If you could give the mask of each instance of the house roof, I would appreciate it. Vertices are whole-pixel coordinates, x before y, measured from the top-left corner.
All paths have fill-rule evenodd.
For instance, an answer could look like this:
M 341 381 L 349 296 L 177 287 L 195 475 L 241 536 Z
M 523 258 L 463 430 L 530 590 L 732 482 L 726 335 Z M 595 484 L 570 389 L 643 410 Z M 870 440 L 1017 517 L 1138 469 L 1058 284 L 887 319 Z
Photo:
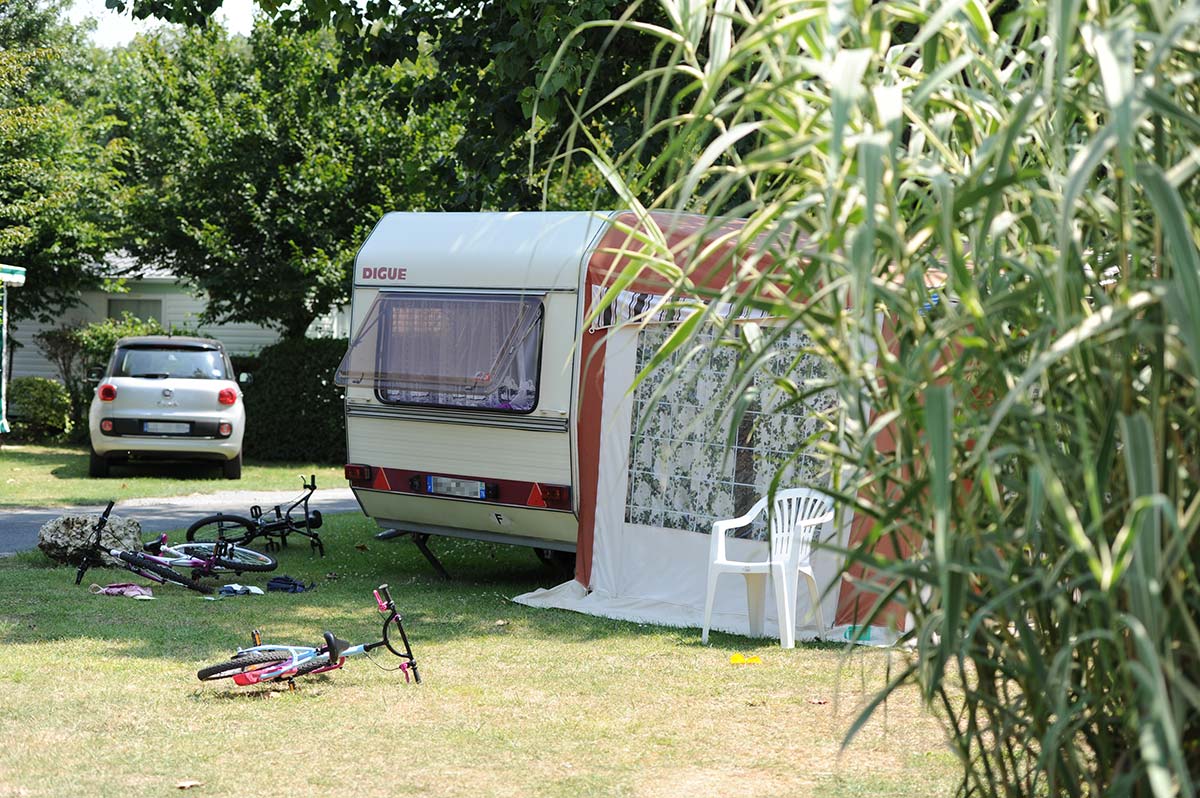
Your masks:
M 124 250 L 119 250 L 105 255 L 101 262 L 92 265 L 92 269 L 101 277 L 114 279 L 121 278 L 151 283 L 172 283 L 179 282 L 178 276 L 169 268 L 158 266 L 147 266 L 140 263 L 136 257 Z

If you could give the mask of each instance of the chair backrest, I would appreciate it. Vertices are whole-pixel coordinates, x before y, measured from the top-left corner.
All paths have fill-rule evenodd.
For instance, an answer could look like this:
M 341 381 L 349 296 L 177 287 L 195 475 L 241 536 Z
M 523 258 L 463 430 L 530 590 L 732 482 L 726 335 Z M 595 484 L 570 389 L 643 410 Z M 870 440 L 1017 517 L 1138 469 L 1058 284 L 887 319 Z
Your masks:
M 774 497 L 769 518 L 769 530 L 772 561 L 785 561 L 793 556 L 793 546 L 798 550 L 794 553 L 798 562 L 804 563 L 810 555 L 812 541 L 817 531 L 826 521 L 831 520 L 833 501 L 828 495 L 815 490 L 804 488 L 792 488 L 778 491 Z

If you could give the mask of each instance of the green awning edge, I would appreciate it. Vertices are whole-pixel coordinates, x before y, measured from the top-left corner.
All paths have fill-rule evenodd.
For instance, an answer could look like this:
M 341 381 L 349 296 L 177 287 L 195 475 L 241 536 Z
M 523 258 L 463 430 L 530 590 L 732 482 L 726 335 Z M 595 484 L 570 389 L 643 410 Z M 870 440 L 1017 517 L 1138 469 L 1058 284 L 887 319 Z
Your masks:
M 14 287 L 24 285 L 26 278 L 26 270 L 21 267 L 17 267 L 4 264 L 0 264 L 0 284 L 6 284 Z

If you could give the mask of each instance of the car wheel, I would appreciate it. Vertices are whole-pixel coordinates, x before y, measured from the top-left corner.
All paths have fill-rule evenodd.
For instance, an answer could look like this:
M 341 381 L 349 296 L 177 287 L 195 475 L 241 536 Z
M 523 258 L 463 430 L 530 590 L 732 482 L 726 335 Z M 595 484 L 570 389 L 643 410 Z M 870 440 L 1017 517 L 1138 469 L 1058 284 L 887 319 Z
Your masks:
M 227 460 L 222 463 L 223 476 L 227 479 L 236 480 L 241 478 L 242 466 L 242 455 L 240 451 L 237 456 L 231 460 Z
M 90 477 L 103 478 L 109 476 L 109 463 L 105 457 L 96 453 L 94 449 L 90 449 L 89 466 L 88 472 Z

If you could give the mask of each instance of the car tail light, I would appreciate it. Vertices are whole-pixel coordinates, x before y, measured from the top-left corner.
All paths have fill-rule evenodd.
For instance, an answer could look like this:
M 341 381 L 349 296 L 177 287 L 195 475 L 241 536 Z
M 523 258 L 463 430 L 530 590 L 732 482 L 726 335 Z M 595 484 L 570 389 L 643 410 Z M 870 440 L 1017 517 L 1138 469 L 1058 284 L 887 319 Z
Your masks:
M 237 399 L 237 391 L 231 388 L 222 388 L 218 394 L 218 400 L 221 405 L 232 405 L 236 403 Z
M 99 386 L 98 391 L 98 396 L 101 401 L 114 401 L 117 395 L 117 390 L 115 385 L 106 383 Z
M 370 465 L 356 464 L 346 464 L 344 467 L 344 476 L 347 481 L 363 481 L 370 480 L 372 475 L 372 468 Z
M 107 433 L 113 431 L 113 421 L 110 419 L 103 419 L 100 423 L 100 428 L 102 431 Z
M 218 434 L 223 437 L 227 437 L 231 435 L 232 431 L 232 427 L 231 423 L 227 422 L 221 422 L 218 426 Z

